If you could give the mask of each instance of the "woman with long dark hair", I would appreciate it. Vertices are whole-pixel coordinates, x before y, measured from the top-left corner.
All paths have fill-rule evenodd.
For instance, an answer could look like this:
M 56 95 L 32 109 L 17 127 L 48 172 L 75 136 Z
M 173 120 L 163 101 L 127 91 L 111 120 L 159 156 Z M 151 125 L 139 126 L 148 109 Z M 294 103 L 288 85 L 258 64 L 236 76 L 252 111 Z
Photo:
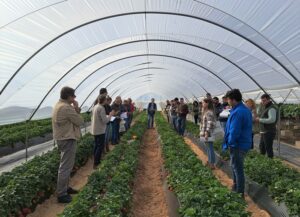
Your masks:
M 216 117 L 215 117 L 213 101 L 211 99 L 205 98 L 202 103 L 202 120 L 200 130 L 200 139 L 205 142 L 204 143 L 206 147 L 208 158 L 207 166 L 208 166 L 213 169 L 215 168 L 215 156 L 213 144 L 214 140 L 215 140 L 214 131 L 216 124 Z

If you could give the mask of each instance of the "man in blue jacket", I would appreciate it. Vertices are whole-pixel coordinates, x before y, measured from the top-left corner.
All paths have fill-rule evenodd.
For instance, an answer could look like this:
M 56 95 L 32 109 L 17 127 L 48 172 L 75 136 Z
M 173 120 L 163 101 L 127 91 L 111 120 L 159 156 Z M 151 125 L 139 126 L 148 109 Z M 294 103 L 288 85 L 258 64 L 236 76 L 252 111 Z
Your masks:
M 224 140 L 223 149 L 228 149 L 229 147 L 231 164 L 232 168 L 234 185 L 233 184 L 232 190 L 241 194 L 244 198 L 245 179 L 244 174 L 244 158 L 247 151 L 251 148 L 252 140 L 252 116 L 251 112 L 242 102 L 242 96 L 241 92 L 237 89 L 232 90 L 227 92 L 226 96 L 229 104 L 232 108 L 226 125 L 225 136 Z
M 153 101 L 155 101 L 154 98 L 152 98 L 150 104 L 149 102 L 147 110 L 148 114 L 148 129 L 153 128 L 154 118 L 155 113 L 157 109 L 156 103 Z

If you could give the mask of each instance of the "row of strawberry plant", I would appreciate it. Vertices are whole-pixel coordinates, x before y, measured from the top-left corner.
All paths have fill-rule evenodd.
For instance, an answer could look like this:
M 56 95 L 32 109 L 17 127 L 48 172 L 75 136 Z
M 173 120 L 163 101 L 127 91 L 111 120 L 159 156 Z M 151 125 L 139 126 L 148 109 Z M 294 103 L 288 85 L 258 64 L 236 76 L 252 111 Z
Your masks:
M 252 180 L 264 186 L 268 187 L 270 193 L 273 198 L 278 202 L 284 202 L 288 208 L 291 216 L 296 215 L 300 216 L 300 173 L 295 170 L 290 168 L 283 164 L 281 160 L 277 158 L 271 159 L 261 155 L 257 151 L 253 150 L 246 155 L 245 162 L 245 172 L 247 176 Z M 222 140 L 218 139 L 214 144 L 215 149 L 221 156 L 225 160 L 229 158 L 229 154 L 228 151 L 222 151 Z M 194 129 L 199 128 L 199 126 L 191 122 L 188 122 L 187 125 L 189 125 L 189 129 Z M 191 133 L 194 137 L 198 138 L 199 134 Z
M 288 208 L 290 216 L 300 216 L 300 173 L 295 170 L 290 168 L 283 164 L 281 160 L 277 158 L 271 159 L 264 156 L 255 151 L 250 151 L 245 159 L 245 172 L 247 176 L 252 180 L 264 186 L 268 187 L 270 194 L 274 198 L 276 202 L 284 202 Z
M 239 217 L 249 216 L 249 213 L 245 210 L 246 204 L 244 200 L 237 194 L 230 191 L 219 182 L 208 168 L 202 165 L 201 161 L 197 157 L 185 143 L 182 137 L 178 135 L 173 131 L 160 114 L 156 116 L 156 121 L 159 133 L 161 136 L 164 159 L 165 159 L 165 167 L 169 173 L 168 178 L 168 183 L 175 192 L 180 202 L 180 215 L 188 217 L 199 216 L 213 217 L 224 216 L 241 216 Z
M 281 116 L 284 118 L 299 118 L 300 116 L 300 105 L 298 104 L 285 104 L 281 105 Z
M 120 216 L 127 215 L 132 194 L 133 179 L 138 162 L 138 155 L 140 140 L 146 129 L 146 116 L 143 112 L 139 120 L 135 120 L 135 125 L 127 132 L 122 136 L 120 144 L 115 147 L 113 151 L 109 153 L 101 163 L 100 167 L 89 177 L 88 183 L 79 194 L 75 197 L 73 201 L 64 211 L 61 215 L 61 217 L 65 217 L 69 216 L 76 217 L 105 216 Z
M 1 183 L 0 192 L 0 216 L 24 216 L 33 210 L 34 210 L 38 203 L 42 202 L 54 192 L 57 178 L 57 171 L 58 169 L 60 156 L 56 147 L 54 150 L 48 152 L 42 156 L 38 156 L 20 166 L 17 167 L 10 172 L 3 173 L 0 177 L 0 185 Z M 86 163 L 92 152 L 93 148 L 93 138 L 90 134 L 86 134 L 79 142 L 78 141 L 75 164 L 73 171 L 74 172 L 81 166 L 82 166 Z
M 26 132 L 29 139 L 35 137 L 39 136 L 43 136 L 48 133 L 52 133 L 52 128 L 51 119 L 44 119 L 42 120 L 37 120 L 28 122 L 24 122 L 15 124 L 1 126 L 0 129 L 0 147 L 9 146 L 13 146 L 16 142 L 21 142 L 25 143 L 26 136 Z M 85 122 L 89 122 L 91 117 L 91 113 L 84 113 L 82 114 L 81 114 L 85 121 Z

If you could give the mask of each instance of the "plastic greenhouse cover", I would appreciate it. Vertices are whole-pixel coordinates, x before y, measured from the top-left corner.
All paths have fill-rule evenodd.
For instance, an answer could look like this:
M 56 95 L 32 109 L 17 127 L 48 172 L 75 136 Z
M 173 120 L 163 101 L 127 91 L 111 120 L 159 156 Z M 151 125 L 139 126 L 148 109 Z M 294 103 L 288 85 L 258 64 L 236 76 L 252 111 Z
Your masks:
M 35 111 L 34 119 L 49 117 L 53 106 L 58 99 L 60 87 L 67 85 L 76 88 L 78 99 L 83 104 L 84 110 L 88 109 L 97 95 L 100 87 L 106 87 L 115 95 L 130 96 L 135 100 L 152 95 L 159 96 L 161 100 L 184 95 L 187 99 L 200 98 L 207 92 L 220 96 L 230 88 L 239 88 L 244 92 L 244 96 L 256 99 L 264 92 L 271 93 L 273 99 L 277 102 L 299 103 L 300 57 L 300 1 L 286 0 L 256 0 L 250 1 L 232 0 L 228 1 L 204 0 L 84 0 L 1 0 L 0 5 L 0 124 L 11 123 L 30 119 Z

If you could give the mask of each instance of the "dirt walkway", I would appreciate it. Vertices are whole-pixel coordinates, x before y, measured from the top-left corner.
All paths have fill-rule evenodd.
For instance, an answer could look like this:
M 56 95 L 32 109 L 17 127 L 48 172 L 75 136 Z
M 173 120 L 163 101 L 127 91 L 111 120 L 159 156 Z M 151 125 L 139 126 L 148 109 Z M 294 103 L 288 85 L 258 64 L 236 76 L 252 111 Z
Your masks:
M 265 211 L 259 208 L 252 200 L 249 196 L 246 196 L 246 201 L 248 205 L 248 206 L 247 210 L 252 213 L 251 217 L 270 217 L 270 215 Z M 227 186 L 230 190 L 233 183 L 233 182 L 231 178 L 230 179 L 226 173 L 225 173 L 220 169 L 216 169 L 212 171 L 216 177 L 222 184 L 222 185 Z M 208 159 L 201 149 L 199 149 L 197 145 L 193 143 L 190 139 L 185 137 L 184 139 L 187 145 L 189 145 L 189 146 L 202 162 L 204 165 L 206 161 L 207 162 Z
M 57 203 L 57 198 L 55 194 L 41 204 L 37 206 L 37 207 L 34 212 L 26 216 L 31 217 L 55 217 L 59 214 L 61 214 L 66 206 L 66 204 L 63 204 Z M 93 172 L 93 160 L 89 159 L 85 166 L 81 167 L 76 173 L 70 180 L 70 186 L 74 188 L 75 189 L 81 189 L 87 184 L 88 178 Z M 115 147 L 111 145 L 110 144 L 109 148 L 111 152 Z M 135 123 L 135 118 L 132 123 L 132 127 Z
M 168 216 L 168 211 L 167 204 L 163 188 L 162 173 L 162 159 L 160 147 L 157 141 L 158 135 L 156 130 L 152 129 L 147 130 L 144 136 L 139 157 L 139 165 L 137 170 L 136 177 L 134 182 L 133 199 L 133 205 L 131 211 L 131 216 L 136 217 L 164 217 Z
M 57 197 L 53 194 L 50 198 L 43 203 L 37 206 L 36 210 L 31 214 L 27 216 L 30 217 L 55 217 L 59 214 L 62 213 L 66 205 L 58 203 L 57 202 Z M 88 179 L 88 177 L 93 171 L 93 161 L 94 160 L 90 159 L 89 160 L 84 166 L 79 169 L 76 173 L 70 180 L 70 186 L 74 188 L 75 189 L 79 189 L 83 188 L 86 184 Z

